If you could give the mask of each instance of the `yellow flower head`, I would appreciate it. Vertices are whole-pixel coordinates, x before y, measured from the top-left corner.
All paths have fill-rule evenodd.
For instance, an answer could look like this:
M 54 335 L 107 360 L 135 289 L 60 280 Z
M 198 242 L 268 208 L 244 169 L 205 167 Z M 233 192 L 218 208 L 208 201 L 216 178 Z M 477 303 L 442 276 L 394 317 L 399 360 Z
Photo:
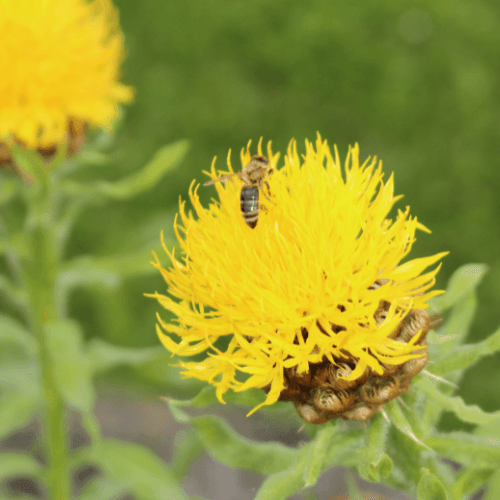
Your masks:
M 0 141 L 13 138 L 24 143 L 30 148 L 45 147 L 64 140 L 70 120 L 106 128 L 110 127 L 117 114 L 117 104 L 130 101 L 132 97 L 132 90 L 117 81 L 121 61 L 123 57 L 123 36 L 120 30 L 117 13 L 110 0 L 10 0 L 0 0 L 0 30 L 2 41 L 2 53 L 0 59 Z
M 302 158 L 298 155 L 295 142 L 291 142 L 282 168 L 277 169 L 279 154 L 274 155 L 269 144 L 266 152 L 273 175 L 269 177 L 270 201 L 261 195 L 262 208 L 257 226 L 253 229 L 244 222 L 240 209 L 241 181 L 235 176 L 226 183 L 214 184 L 219 198 L 204 209 L 198 197 L 198 186 L 191 186 L 189 195 L 197 217 L 185 211 L 184 202 L 180 205 L 181 224 L 174 223 L 182 254 L 179 260 L 171 252 L 172 267 L 163 268 L 156 257 L 155 264 L 167 283 L 170 297 L 156 293 L 154 297 L 176 317 L 172 324 L 159 318 L 158 335 L 165 347 L 178 356 L 189 356 L 207 351 L 206 359 L 199 362 L 181 362 L 185 376 L 208 381 L 216 386 L 219 401 L 228 389 L 266 388 L 269 394 L 263 404 L 274 404 L 286 386 L 283 371 L 293 369 L 298 374 L 307 372 L 311 364 L 327 360 L 336 365 L 340 359 L 356 359 L 356 367 L 346 379 L 355 380 L 367 372 L 382 373 L 381 364 L 398 365 L 418 356 L 417 335 L 408 342 L 395 341 L 392 333 L 411 310 L 427 308 L 426 302 L 441 291 L 427 291 L 434 283 L 439 267 L 422 275 L 423 270 L 443 257 L 446 253 L 400 263 L 413 246 L 416 229 L 428 230 L 409 214 L 409 207 L 398 213 L 394 220 L 386 218 L 397 198 L 393 196 L 393 176 L 384 184 L 381 165 L 375 158 L 360 165 L 357 145 L 349 150 L 343 175 L 337 149 L 334 156 L 319 135 L 315 144 L 306 141 L 306 153 Z M 382 321 L 375 316 L 382 300 L 389 305 Z M 243 167 L 251 160 L 249 146 L 240 154 Z M 211 178 L 217 178 L 213 160 Z M 260 143 L 257 152 L 263 155 Z M 229 172 L 233 171 L 228 157 Z

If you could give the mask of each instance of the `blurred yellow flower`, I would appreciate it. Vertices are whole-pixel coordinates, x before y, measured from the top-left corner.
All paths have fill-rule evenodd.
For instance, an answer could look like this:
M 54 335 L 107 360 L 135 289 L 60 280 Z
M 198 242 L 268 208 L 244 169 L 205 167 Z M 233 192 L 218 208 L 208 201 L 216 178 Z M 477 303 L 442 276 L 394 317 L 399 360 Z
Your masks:
M 131 88 L 118 82 L 120 64 L 123 58 L 123 38 L 118 21 L 118 15 L 110 0 L 95 0 L 91 2 L 83 0 L 0 0 L 0 30 L 2 42 L 0 61 L 0 141 L 15 139 L 31 148 L 46 147 L 64 141 L 70 122 L 76 125 L 86 123 L 108 129 L 117 115 L 119 103 L 129 102 L 133 95 Z
M 286 373 L 308 374 L 313 364 L 326 363 L 338 366 L 341 359 L 356 360 L 350 372 L 343 372 L 346 380 L 366 379 L 366 373 L 382 374 L 387 366 L 401 364 L 422 356 L 420 330 L 412 322 L 411 339 L 396 340 L 394 334 L 411 311 L 426 309 L 429 298 L 444 292 L 428 290 L 434 283 L 439 267 L 422 275 L 423 270 L 440 260 L 448 252 L 400 263 L 413 246 L 417 229 L 430 232 L 409 214 L 409 206 L 392 220 L 386 218 L 397 198 L 393 196 L 393 176 L 384 184 L 381 163 L 374 158 L 359 165 L 357 145 L 349 150 L 343 177 L 338 152 L 334 156 L 319 134 L 315 144 L 306 141 L 306 154 L 300 159 L 294 140 L 290 145 L 282 168 L 276 170 L 279 154 L 273 154 L 269 143 L 266 154 L 275 173 L 269 178 L 271 202 L 261 196 L 262 209 L 257 227 L 251 229 L 242 218 L 239 199 L 242 182 L 236 177 L 225 184 L 215 184 L 219 199 L 205 208 L 200 203 L 197 186 L 191 185 L 189 195 L 197 217 L 185 211 L 185 202 L 180 205 L 181 224 L 174 223 L 182 254 L 179 260 L 165 248 L 173 265 L 164 269 L 157 258 L 154 264 L 167 283 L 170 296 L 152 294 L 175 318 L 169 324 L 158 317 L 157 333 L 165 348 L 180 356 L 190 356 L 207 351 L 207 356 L 203 361 L 181 363 L 184 375 L 214 383 L 219 401 L 227 390 L 242 391 L 252 387 L 265 389 L 268 393 L 264 404 L 273 404 L 288 387 Z M 242 166 L 250 161 L 249 145 L 241 154 Z M 210 177 L 217 178 L 213 161 Z M 260 143 L 257 152 L 263 155 Z M 233 171 L 228 157 L 229 172 Z

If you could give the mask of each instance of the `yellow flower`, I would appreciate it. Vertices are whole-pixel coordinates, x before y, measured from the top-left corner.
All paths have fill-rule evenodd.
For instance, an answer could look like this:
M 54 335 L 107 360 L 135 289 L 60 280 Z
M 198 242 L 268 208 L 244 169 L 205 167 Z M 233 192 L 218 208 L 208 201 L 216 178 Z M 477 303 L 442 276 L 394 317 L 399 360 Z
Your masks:
M 110 0 L 95 0 L 91 2 L 84 0 L 0 0 L 0 30 L 2 41 L 2 52 L 0 58 L 0 142 L 14 138 L 31 148 L 46 147 L 64 141 L 70 121 L 79 126 L 83 123 L 108 129 L 117 115 L 118 104 L 130 101 L 132 97 L 132 90 L 117 81 L 123 53 L 123 36 L 120 30 L 117 12 Z
M 151 295 L 176 318 L 169 324 L 158 317 L 157 333 L 165 348 L 180 356 L 190 356 L 207 351 L 207 358 L 198 362 L 181 362 L 186 377 L 194 377 L 214 384 L 220 402 L 226 390 L 242 391 L 252 387 L 265 389 L 268 393 L 264 404 L 273 404 L 288 388 L 292 371 L 298 377 L 313 374 L 312 367 L 326 362 L 339 368 L 342 360 L 356 360 L 350 371 L 342 373 L 346 381 L 366 380 L 367 373 L 382 375 L 388 366 L 397 366 L 422 356 L 423 325 L 406 329 L 406 341 L 395 339 L 394 333 L 412 312 L 426 309 L 429 298 L 444 292 L 428 290 L 434 283 L 439 267 L 422 275 L 423 270 L 443 257 L 447 252 L 401 263 L 414 243 L 416 229 L 430 231 L 409 215 L 409 206 L 392 220 L 386 217 L 398 197 L 393 197 L 393 176 L 384 184 L 381 164 L 374 158 L 359 165 L 357 145 L 349 150 L 343 177 L 337 149 L 334 157 L 319 135 L 315 145 L 306 140 L 306 153 L 302 158 L 298 155 L 295 142 L 291 142 L 282 168 L 277 169 L 279 154 L 274 155 L 269 144 L 267 154 L 274 175 L 269 177 L 270 201 L 261 196 L 262 210 L 256 227 L 252 230 L 242 219 L 239 200 L 242 183 L 236 176 L 225 184 L 215 184 L 219 199 L 205 208 L 200 203 L 197 186 L 191 185 L 189 195 L 197 217 L 185 211 L 185 202 L 180 205 L 181 224 L 174 223 L 182 254 L 179 260 L 166 249 L 173 267 L 163 268 L 157 257 L 154 263 L 167 283 L 170 297 L 156 293 Z M 242 166 L 250 161 L 249 145 L 241 154 Z M 213 161 L 210 177 L 217 178 Z M 233 172 L 228 155 L 229 172 Z M 260 143 L 257 152 L 263 155 Z

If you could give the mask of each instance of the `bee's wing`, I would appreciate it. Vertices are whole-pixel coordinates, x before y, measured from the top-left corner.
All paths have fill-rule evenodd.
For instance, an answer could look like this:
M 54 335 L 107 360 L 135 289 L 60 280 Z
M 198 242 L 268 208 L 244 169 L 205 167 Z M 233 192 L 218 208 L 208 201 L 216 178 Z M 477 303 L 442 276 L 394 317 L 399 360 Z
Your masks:
M 226 175 L 220 177 L 214 180 L 211 180 L 204 183 L 204 186 L 210 185 L 215 183 L 218 182 L 225 182 L 234 176 L 240 176 L 240 172 L 233 172 L 233 173 Z

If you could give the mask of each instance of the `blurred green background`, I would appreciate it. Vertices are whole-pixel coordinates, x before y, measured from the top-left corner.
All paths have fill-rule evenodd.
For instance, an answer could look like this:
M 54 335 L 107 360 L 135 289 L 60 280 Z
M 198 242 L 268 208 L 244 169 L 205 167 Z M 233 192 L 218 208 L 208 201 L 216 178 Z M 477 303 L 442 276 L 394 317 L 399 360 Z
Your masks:
M 144 165 L 160 146 L 186 137 L 192 146 L 180 169 L 169 175 L 153 191 L 131 201 L 93 208 L 79 218 L 69 249 L 69 255 L 85 254 L 107 255 L 126 248 L 158 247 L 161 227 L 171 234 L 172 218 L 193 177 L 201 182 L 215 155 L 218 168 L 224 169 L 228 148 L 232 149 L 233 164 L 239 167 L 239 151 L 250 140 L 273 140 L 273 149 L 284 153 L 291 138 L 295 138 L 304 153 L 304 138 L 315 140 L 317 130 L 345 156 L 349 144 L 359 142 L 362 159 L 374 154 L 383 160 L 386 179 L 394 170 L 396 193 L 406 196 L 397 206 L 411 205 L 411 212 L 433 231 L 432 236 L 421 232 L 411 256 L 417 257 L 449 250 L 436 284 L 442 289 L 455 268 L 469 262 L 484 262 L 491 268 L 479 290 L 478 310 L 469 342 L 485 338 L 500 325 L 499 186 L 500 102 L 500 2 L 473 0 L 403 2 L 383 1 L 346 2 L 281 0 L 180 2 L 153 0 L 116 0 L 129 53 L 124 66 L 124 81 L 136 87 L 136 101 L 126 109 L 112 151 L 112 161 L 101 169 L 103 177 L 118 178 Z M 142 293 L 166 290 L 161 276 L 152 269 L 149 277 L 130 277 L 123 286 L 73 294 L 69 313 L 83 322 L 87 335 L 130 346 L 158 345 L 154 325 L 158 305 Z M 459 390 L 467 403 L 479 403 L 486 411 L 500 408 L 498 354 L 470 371 Z M 162 373 L 155 368 L 145 383 L 162 391 Z M 214 192 L 201 189 L 202 199 L 207 203 Z

